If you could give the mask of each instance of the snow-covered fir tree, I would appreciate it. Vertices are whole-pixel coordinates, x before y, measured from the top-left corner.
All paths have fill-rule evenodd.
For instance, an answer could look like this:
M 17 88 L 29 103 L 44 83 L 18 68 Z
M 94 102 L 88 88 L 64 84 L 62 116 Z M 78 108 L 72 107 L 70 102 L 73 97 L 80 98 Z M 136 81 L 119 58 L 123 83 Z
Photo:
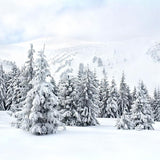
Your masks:
M 24 66 L 22 67 L 21 72 L 19 76 L 15 82 L 13 83 L 17 83 L 13 86 L 15 86 L 13 98 L 12 102 L 13 102 L 11 106 L 11 110 L 14 114 L 14 116 L 18 118 L 18 113 L 22 108 L 28 92 L 32 87 L 31 83 L 30 83 L 34 75 L 33 62 L 34 64 L 33 59 L 33 55 L 35 51 L 33 48 L 33 44 L 32 43 L 28 52 L 28 60 L 26 61 Z
M 33 43 L 32 45 L 31 43 L 30 48 L 28 52 L 28 61 L 26 63 L 25 68 L 26 68 L 25 72 L 26 76 L 28 79 L 27 79 L 29 83 L 33 78 L 34 74 L 34 68 L 33 70 L 34 64 L 34 57 L 33 59 L 35 51 L 33 48 Z
M 107 103 L 109 96 L 109 84 L 107 78 L 106 72 L 104 72 L 104 77 L 101 81 L 100 86 L 100 90 L 99 94 L 100 100 L 100 113 L 99 117 L 103 118 L 107 118 L 108 114 L 107 113 L 107 106 L 108 108 Z
M 106 112 L 108 118 L 117 118 L 118 114 L 118 96 L 119 98 L 118 94 L 115 81 L 113 77 L 110 88 L 109 89 L 109 97 L 107 101 L 107 105 Z
M 5 110 L 5 106 L 6 92 L 5 78 L 5 74 L 3 68 L 3 67 L 4 66 L 0 65 L 0 110 Z
M 56 84 L 55 80 L 51 75 L 50 80 L 51 85 L 52 84 L 53 88 L 53 92 L 57 97 L 58 95 L 58 91 L 59 93 L 58 89 L 59 90 L 57 85 Z
M 154 91 L 154 96 L 152 100 L 152 103 L 151 104 L 154 118 L 155 121 L 160 121 L 160 91 L 156 89 Z
M 157 113 L 156 109 L 158 104 L 157 105 L 158 100 L 157 102 L 158 96 L 158 92 L 156 88 L 154 90 L 153 98 L 151 100 L 151 105 L 154 119 L 155 122 L 156 120 L 156 113 L 157 115 L 156 111 Z
M 128 113 L 124 111 L 124 112 L 121 117 L 118 117 L 116 125 L 118 129 L 122 129 L 126 130 L 133 129 L 133 122 L 132 122 L 130 113 Z
M 6 107 L 6 109 L 9 110 L 11 109 L 11 106 L 13 101 L 13 97 L 15 90 L 16 87 L 17 89 L 17 82 L 19 78 L 20 74 L 20 71 L 16 65 L 17 64 L 13 65 L 12 70 L 11 70 L 9 74 L 8 72 L 7 79 L 8 81 L 6 82 L 7 90 L 6 103 L 5 101 Z
M 150 103 L 150 99 L 148 93 L 148 92 L 144 84 L 142 83 L 144 82 L 140 82 L 139 85 L 137 94 L 137 98 L 133 105 L 132 104 L 131 115 L 131 120 L 133 125 L 133 129 L 141 130 L 144 129 L 153 129 L 152 123 L 153 125 L 152 111 Z
M 79 65 L 78 75 L 78 79 L 81 79 L 84 73 L 84 65 L 85 64 L 81 63 Z
M 32 45 L 31 43 L 30 48 L 28 51 L 28 59 L 25 63 L 23 69 L 22 67 L 21 75 L 20 79 L 21 77 L 21 87 L 22 87 L 26 89 L 26 91 L 23 91 L 26 93 L 32 88 L 32 84 L 30 83 L 32 80 L 34 76 L 34 57 L 33 59 L 35 51 L 33 48 L 33 43 Z M 24 96 L 24 100 L 26 95 L 22 95 Z M 23 94 L 25 93 L 21 93 Z
M 98 90 L 97 89 L 94 82 L 95 78 L 94 73 L 91 71 L 90 70 L 88 66 L 87 68 L 79 78 L 78 87 L 78 97 L 79 95 L 78 104 L 78 111 L 80 115 L 81 120 L 79 121 L 77 125 L 82 126 L 88 126 L 97 125 L 99 124 L 96 118 L 99 112 L 99 107 L 97 103 L 99 100 Z
M 131 107 L 133 102 L 132 97 L 130 93 L 129 87 L 127 85 L 126 90 L 126 91 L 125 95 L 126 99 L 128 102 L 128 109 L 124 109 L 124 110 L 121 116 L 118 117 L 116 126 L 117 126 L 118 129 L 132 129 L 133 124 L 132 123 L 130 115 L 131 115 L 130 110 L 131 112 Z
M 130 92 L 129 94 L 129 89 L 125 81 L 125 76 L 123 72 L 122 77 L 120 84 L 119 96 L 118 103 L 118 114 L 119 118 L 123 113 L 125 110 L 125 112 L 129 112 L 130 110 L 130 106 L 131 108 L 130 104 L 131 100 L 129 98 L 130 94 L 129 96 Z
M 99 112 L 97 116 L 100 114 L 100 99 L 99 95 L 100 91 L 99 88 L 100 90 L 99 85 L 100 87 L 99 80 L 97 78 L 96 68 L 95 70 L 94 68 L 93 77 L 93 85 L 96 89 L 94 101 L 94 103 L 98 105 L 99 107 Z M 88 67 L 89 69 L 89 66 Z
M 11 98 L 12 102 L 10 109 L 10 114 L 13 116 L 16 112 L 21 110 L 20 107 L 19 103 L 20 103 L 21 96 L 20 83 L 19 76 L 18 76 L 13 83 L 13 87 L 14 85 L 13 90 L 13 94 Z
M 75 78 L 71 76 L 68 75 L 68 76 L 61 80 L 59 86 L 59 101 L 60 113 L 61 113 L 63 118 L 62 121 L 64 123 L 69 126 L 73 126 L 78 124 L 77 123 L 81 120 L 77 108 L 77 83 Z
M 129 103 L 128 110 L 130 112 L 132 104 L 133 104 L 133 101 L 131 92 L 129 86 L 127 86 L 127 95 Z
M 137 90 L 135 86 L 132 93 L 132 104 L 137 98 Z
M 36 64 L 35 74 L 32 81 L 31 80 L 32 88 L 27 94 L 27 97 L 25 101 L 25 104 L 22 111 L 21 112 L 22 117 L 23 117 L 18 126 L 22 128 L 27 131 L 31 132 L 33 134 L 40 135 L 54 133 L 56 132 L 59 126 L 63 126 L 64 127 L 62 123 L 60 121 L 60 115 L 56 108 L 58 104 L 58 100 L 57 96 L 53 93 L 53 85 L 49 82 L 47 82 L 47 78 L 50 74 L 48 67 L 48 64 L 46 58 L 44 54 L 44 48 L 43 51 L 40 51 L 37 59 Z

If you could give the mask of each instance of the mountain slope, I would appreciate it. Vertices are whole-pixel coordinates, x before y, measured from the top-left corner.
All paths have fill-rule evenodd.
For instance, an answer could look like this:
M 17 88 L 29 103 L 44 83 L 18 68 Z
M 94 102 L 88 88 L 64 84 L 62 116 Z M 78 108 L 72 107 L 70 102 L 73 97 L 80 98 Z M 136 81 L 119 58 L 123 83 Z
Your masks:
M 111 80 L 113 75 L 117 82 L 119 82 L 121 77 L 122 72 L 124 71 L 126 75 L 126 80 L 128 84 L 132 87 L 137 84 L 139 80 L 144 80 L 144 82 L 151 91 L 160 84 L 160 74 L 158 70 L 160 63 L 155 63 L 151 54 L 148 54 L 148 49 L 155 45 L 155 40 L 153 41 L 151 37 L 142 37 L 135 39 L 130 39 L 122 41 L 112 41 L 103 43 L 101 42 L 89 42 L 78 40 L 69 39 L 61 38 L 57 39 L 56 37 L 52 38 L 40 39 L 28 42 L 17 44 L 5 46 L 1 46 L 1 55 L 3 59 L 12 60 L 16 61 L 20 67 L 27 59 L 27 52 L 29 48 L 30 43 L 33 43 L 35 48 L 36 52 L 40 50 L 43 46 L 44 41 L 46 45 L 45 52 L 49 62 L 52 73 L 58 83 L 59 78 L 66 73 L 77 74 L 78 68 L 80 63 L 88 64 L 92 70 L 96 69 L 97 75 L 100 80 L 103 74 L 104 67 L 108 75 L 108 79 Z M 35 59 L 36 55 L 35 53 Z

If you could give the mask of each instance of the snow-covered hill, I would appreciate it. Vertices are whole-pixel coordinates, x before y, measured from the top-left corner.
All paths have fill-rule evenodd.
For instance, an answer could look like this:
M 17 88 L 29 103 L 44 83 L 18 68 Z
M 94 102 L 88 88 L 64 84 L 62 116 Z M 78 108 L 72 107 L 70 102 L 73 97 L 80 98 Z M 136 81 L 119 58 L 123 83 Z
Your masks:
M 147 54 L 151 56 L 155 62 L 160 62 L 160 43 L 156 43 L 156 44 L 152 46 L 152 47 L 148 49 Z
M 122 72 L 124 71 L 126 75 L 126 79 L 130 86 L 132 87 L 137 84 L 139 80 L 143 80 L 151 91 L 156 87 L 158 87 L 160 83 L 160 72 L 156 69 L 160 67 L 160 63 L 156 63 L 150 55 L 146 54 L 150 45 L 153 45 L 143 41 L 135 46 L 137 40 L 132 40 L 132 41 L 107 43 L 97 43 L 83 44 L 71 47 L 67 47 L 53 50 L 53 55 L 50 55 L 50 64 L 53 75 L 58 79 L 62 75 L 66 72 L 69 73 L 77 74 L 79 63 L 84 63 L 85 65 L 89 64 L 90 68 L 93 70 L 95 69 L 97 73 L 99 79 L 101 79 L 103 75 L 103 71 L 104 67 L 107 72 L 109 80 L 113 77 L 115 77 L 116 81 L 119 82 L 121 77 Z
M 86 160 L 90 159 L 95 160 L 107 160 L 105 159 L 114 160 L 120 159 L 127 160 L 159 160 L 160 156 L 159 154 L 160 142 L 160 123 L 158 122 L 154 123 L 155 130 L 145 131 L 118 130 L 114 127 L 117 119 L 99 119 L 100 125 L 93 127 L 66 127 L 66 131 L 60 132 L 56 134 L 49 135 L 43 136 L 36 136 L 22 130 L 14 128 L 10 126 L 11 118 L 6 112 L 1 111 L 0 114 L 0 159 L 3 160 L 42 160 Z
M 154 46 L 157 39 L 153 41 L 152 37 L 146 37 L 134 39 L 130 39 L 121 41 L 99 42 L 89 42 L 78 40 L 59 38 L 59 39 L 51 37 L 46 39 L 40 39 L 28 42 L 11 45 L 1 47 L 1 55 L 3 59 L 8 59 L 17 62 L 19 66 L 24 63 L 27 57 L 27 52 L 29 48 L 29 44 L 33 43 L 36 51 L 39 51 L 43 46 L 44 41 L 46 45 L 46 54 L 49 61 L 52 73 L 57 81 L 66 72 L 73 74 L 77 74 L 78 68 L 80 63 L 89 64 L 92 70 L 96 69 L 97 75 L 100 80 L 103 74 L 104 67 L 108 75 L 109 81 L 114 76 L 118 84 L 120 80 L 122 72 L 124 71 L 126 75 L 126 80 L 128 84 L 132 87 L 137 84 L 139 80 L 143 80 L 149 89 L 149 90 L 153 91 L 155 87 L 158 87 L 160 83 L 160 74 L 158 68 L 160 67 L 160 63 L 156 63 L 153 59 L 154 55 L 148 54 L 148 50 Z

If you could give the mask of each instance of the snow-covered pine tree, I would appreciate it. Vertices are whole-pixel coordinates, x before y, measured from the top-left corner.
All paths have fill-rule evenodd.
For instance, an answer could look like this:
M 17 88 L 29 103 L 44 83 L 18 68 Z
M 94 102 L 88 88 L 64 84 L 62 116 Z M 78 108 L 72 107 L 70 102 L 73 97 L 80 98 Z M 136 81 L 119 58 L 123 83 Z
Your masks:
M 95 97 L 94 100 L 94 104 L 98 104 L 96 105 L 99 106 L 99 108 L 97 116 L 97 118 L 100 113 L 100 99 L 99 95 L 100 91 L 99 85 L 100 87 L 99 80 L 97 78 L 96 68 L 95 70 L 94 68 L 93 77 L 93 85 L 96 89 L 96 93 L 94 97 Z M 89 66 L 88 67 L 89 69 Z
M 151 104 L 154 117 L 155 122 L 156 121 L 160 121 L 160 91 L 155 89 L 154 93 L 154 97 L 152 101 L 152 104 Z
M 25 69 L 26 73 L 26 77 L 28 78 L 28 82 L 29 82 L 33 79 L 34 73 L 34 68 L 33 70 L 34 64 L 34 58 L 33 58 L 35 51 L 33 48 L 33 44 L 30 45 L 30 50 L 28 52 L 28 61 L 26 63 L 26 71 Z
M 115 81 L 114 78 L 113 78 L 111 82 L 111 85 L 109 89 L 109 97 L 107 101 L 107 106 L 106 111 L 108 119 L 109 118 L 117 118 L 118 114 L 118 96 L 119 98 L 118 94 Z
M 135 86 L 132 93 L 132 104 L 137 98 L 137 90 Z
M 132 104 L 133 104 L 133 101 L 131 92 L 129 86 L 127 86 L 127 95 L 129 103 L 128 110 L 130 112 Z
M 33 62 L 34 64 L 33 59 L 33 55 L 35 51 L 33 48 L 33 44 L 32 43 L 28 52 L 28 60 L 26 61 L 24 66 L 23 66 L 20 74 L 16 81 L 13 83 L 15 83 L 14 87 L 15 86 L 14 92 L 12 100 L 11 110 L 14 114 L 15 117 L 20 118 L 19 116 L 19 112 L 22 108 L 24 104 L 25 98 L 26 100 L 27 93 L 32 87 L 31 83 L 30 83 L 34 75 Z
M 6 84 L 5 79 L 5 74 L 3 68 L 3 67 L 4 66 L 0 65 L 0 110 L 5 110 L 5 103 L 6 93 L 6 89 L 5 82 Z
M 78 79 L 81 79 L 84 73 L 84 65 L 85 64 L 81 63 L 79 65 L 78 75 Z
M 124 112 L 121 117 L 117 119 L 117 125 L 116 123 L 117 129 L 125 129 L 123 130 L 133 129 L 133 123 L 132 122 L 130 113 L 128 113 L 124 111 Z
M 156 116 L 157 112 L 156 114 L 157 110 L 156 110 L 158 103 L 157 105 L 158 100 L 157 102 L 158 96 L 158 92 L 156 88 L 155 88 L 154 92 L 153 97 L 151 100 L 151 105 L 153 113 L 154 121 L 157 121 Z
M 83 73 L 84 74 L 80 76 L 78 81 L 78 97 L 79 95 L 78 104 L 78 111 L 80 115 L 81 120 L 76 124 L 79 126 L 88 126 L 97 125 L 99 124 L 96 118 L 99 112 L 99 107 L 97 103 L 98 99 L 96 98 L 99 98 L 98 91 L 94 83 L 94 74 L 91 70 L 90 72 L 89 66 Z
M 106 72 L 104 70 L 103 74 L 104 72 L 104 77 L 101 81 L 100 86 L 100 90 L 99 94 L 100 100 L 100 113 L 99 117 L 103 118 L 107 118 L 108 114 L 107 113 L 107 101 L 109 97 L 109 84 L 107 78 Z
M 144 129 L 153 129 L 152 123 L 153 124 L 152 112 L 150 103 L 150 99 L 148 93 L 148 92 L 144 84 L 142 83 L 144 82 L 140 82 L 139 85 L 138 89 L 137 98 L 133 105 L 132 104 L 131 115 L 131 120 L 133 125 L 133 129 L 141 130 Z
M 48 67 L 48 64 L 46 58 L 44 54 L 44 48 L 43 51 L 40 51 L 36 63 L 35 75 L 32 81 L 31 80 L 32 88 L 27 94 L 27 97 L 25 101 L 25 104 L 21 113 L 23 115 L 23 119 L 20 121 L 21 123 L 20 127 L 27 131 L 31 132 L 33 134 L 40 135 L 54 133 L 57 131 L 58 127 L 62 126 L 64 127 L 62 123 L 60 121 L 60 115 L 56 108 L 58 104 L 58 100 L 57 96 L 53 93 L 53 85 L 49 82 L 47 82 L 47 78 L 50 74 Z
M 131 107 L 130 104 L 129 95 L 130 97 L 129 93 L 130 95 L 128 87 L 125 81 L 125 76 L 123 72 L 122 77 L 120 84 L 119 96 L 118 103 L 118 114 L 119 118 L 123 113 L 125 110 L 125 112 L 129 112 Z
M 132 123 L 130 116 L 131 113 L 130 112 L 133 101 L 132 100 L 132 96 L 131 96 L 129 87 L 127 85 L 126 90 L 126 94 L 125 92 L 126 99 L 128 102 L 128 109 L 124 109 L 124 110 L 121 117 L 119 116 L 117 120 L 117 124 L 116 125 L 118 129 L 132 129 L 133 124 Z
M 31 43 L 30 48 L 28 51 L 28 59 L 25 63 L 24 68 L 23 68 L 21 77 L 24 83 L 22 83 L 23 88 L 26 88 L 26 93 L 32 88 L 32 84 L 30 82 L 32 81 L 34 74 L 34 57 L 33 59 L 35 51 L 33 48 L 33 43 L 32 45 Z
M 53 92 L 57 97 L 58 95 L 58 90 L 59 90 L 57 85 L 56 84 L 55 80 L 51 75 L 50 80 L 51 85 L 52 84 L 53 88 Z
M 10 73 L 8 73 L 7 77 L 8 81 L 6 82 L 7 88 L 7 93 L 6 100 L 5 105 L 6 103 L 6 109 L 9 110 L 11 109 L 11 107 L 13 100 L 14 90 L 16 87 L 17 83 L 20 73 L 20 71 L 16 65 L 17 64 L 14 64 Z
M 12 102 L 10 109 L 10 114 L 13 116 L 16 112 L 21 110 L 19 105 L 21 96 L 20 91 L 20 81 L 18 76 L 13 83 L 13 94 L 11 98 Z
M 62 122 L 69 126 L 73 126 L 78 124 L 77 123 L 81 120 L 77 108 L 77 83 L 75 78 L 71 76 L 68 75 L 68 76 L 61 80 L 59 84 L 59 101 L 60 114 L 61 112 L 63 119 L 62 117 Z

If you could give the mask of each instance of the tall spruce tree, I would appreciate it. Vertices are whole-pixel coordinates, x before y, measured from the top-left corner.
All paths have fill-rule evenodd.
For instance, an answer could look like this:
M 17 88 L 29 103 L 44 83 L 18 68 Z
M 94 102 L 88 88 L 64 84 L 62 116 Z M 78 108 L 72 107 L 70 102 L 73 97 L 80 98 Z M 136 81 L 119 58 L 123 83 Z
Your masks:
M 120 118 L 120 115 L 117 120 L 117 124 L 116 125 L 118 129 L 132 129 L 132 122 L 130 118 L 131 112 L 130 114 L 132 104 L 133 102 L 132 97 L 130 93 L 129 87 L 127 85 L 126 89 L 126 93 L 125 93 L 128 106 L 128 107 L 126 110 L 125 108 L 122 114 Z
M 59 126 L 63 126 L 63 125 L 60 121 L 60 115 L 56 108 L 58 104 L 58 100 L 57 96 L 53 93 L 53 85 L 49 82 L 47 82 L 47 78 L 50 74 L 48 67 L 48 64 L 44 54 L 44 48 L 43 51 L 40 51 L 36 63 L 35 75 L 32 81 L 31 80 L 32 88 L 27 94 L 27 96 L 23 110 L 21 111 L 22 119 L 19 126 L 20 127 L 27 131 L 31 132 L 33 134 L 40 135 L 54 133 L 56 132 Z
M 118 96 L 119 98 L 118 94 L 115 81 L 113 77 L 109 91 L 109 97 L 107 101 L 107 106 L 106 110 L 107 118 L 117 118 L 118 114 Z
M 16 65 L 17 64 L 14 64 L 10 73 L 8 73 L 8 81 L 6 82 L 7 88 L 7 93 L 6 100 L 5 105 L 6 103 L 6 109 L 9 110 L 11 109 L 11 106 L 13 102 L 13 97 L 15 90 L 16 87 L 17 89 L 17 82 L 20 75 L 20 71 Z
M 55 80 L 51 75 L 50 80 L 51 85 L 52 84 L 53 88 L 53 92 L 57 97 L 58 95 L 58 91 L 59 93 L 58 89 L 58 85 L 57 87 Z
M 28 52 L 28 59 L 25 63 L 25 64 L 22 68 L 19 76 L 15 82 L 14 81 L 15 85 L 13 86 L 15 86 L 13 98 L 12 102 L 13 102 L 11 106 L 11 110 L 14 114 L 13 115 L 18 118 L 19 118 L 19 110 L 20 112 L 24 104 L 24 102 L 26 98 L 28 91 L 32 88 L 32 84 L 29 82 L 31 82 L 34 75 L 34 71 L 33 66 L 34 64 L 33 59 L 33 55 L 35 51 L 33 48 L 33 44 L 32 43 Z
M 68 76 L 60 81 L 59 88 L 59 96 L 60 104 L 59 102 L 60 109 L 60 113 L 61 113 L 63 118 L 62 121 L 64 123 L 69 126 L 72 126 L 77 125 L 77 124 L 80 120 L 80 116 L 77 109 L 77 83 L 75 78 L 68 75 Z
M 107 103 L 109 96 L 109 86 L 107 78 L 106 72 L 104 72 L 104 77 L 101 81 L 100 86 L 100 94 L 99 92 L 100 100 L 100 113 L 99 117 L 103 118 L 107 118 L 108 114 L 107 113 L 107 107 L 108 107 Z
M 154 118 L 155 121 L 160 121 L 160 91 L 155 89 L 154 94 L 154 96 L 152 100 L 152 105 L 151 103 Z
M 123 72 L 122 77 L 120 84 L 119 96 L 118 103 L 118 113 L 119 117 L 122 116 L 123 112 L 126 111 L 124 112 L 129 112 L 130 110 L 131 105 L 130 102 L 131 102 L 130 97 L 130 93 L 128 92 L 130 92 L 128 87 L 125 81 L 125 76 Z
M 3 67 L 4 66 L 0 65 L 0 110 L 5 110 L 5 106 L 6 92 L 5 78 L 5 74 L 3 68 Z
M 20 81 L 18 76 L 13 83 L 13 94 L 11 98 L 12 102 L 10 109 L 10 113 L 13 117 L 16 112 L 21 110 L 19 103 L 20 103 L 21 96 L 20 92 L 21 94 L 20 85 Z
M 81 120 L 79 121 L 77 125 L 82 126 L 88 126 L 97 125 L 99 124 L 96 118 L 99 112 L 99 107 L 97 103 L 99 99 L 98 95 L 98 91 L 95 85 L 94 80 L 94 74 L 88 67 L 79 78 L 78 87 L 78 94 L 79 98 L 78 103 L 78 111 L 80 115 Z
M 137 98 L 137 90 L 135 86 L 132 93 L 132 105 L 133 103 Z
M 79 64 L 78 77 L 79 81 L 82 77 L 84 73 L 84 65 L 85 64 L 81 63 Z

